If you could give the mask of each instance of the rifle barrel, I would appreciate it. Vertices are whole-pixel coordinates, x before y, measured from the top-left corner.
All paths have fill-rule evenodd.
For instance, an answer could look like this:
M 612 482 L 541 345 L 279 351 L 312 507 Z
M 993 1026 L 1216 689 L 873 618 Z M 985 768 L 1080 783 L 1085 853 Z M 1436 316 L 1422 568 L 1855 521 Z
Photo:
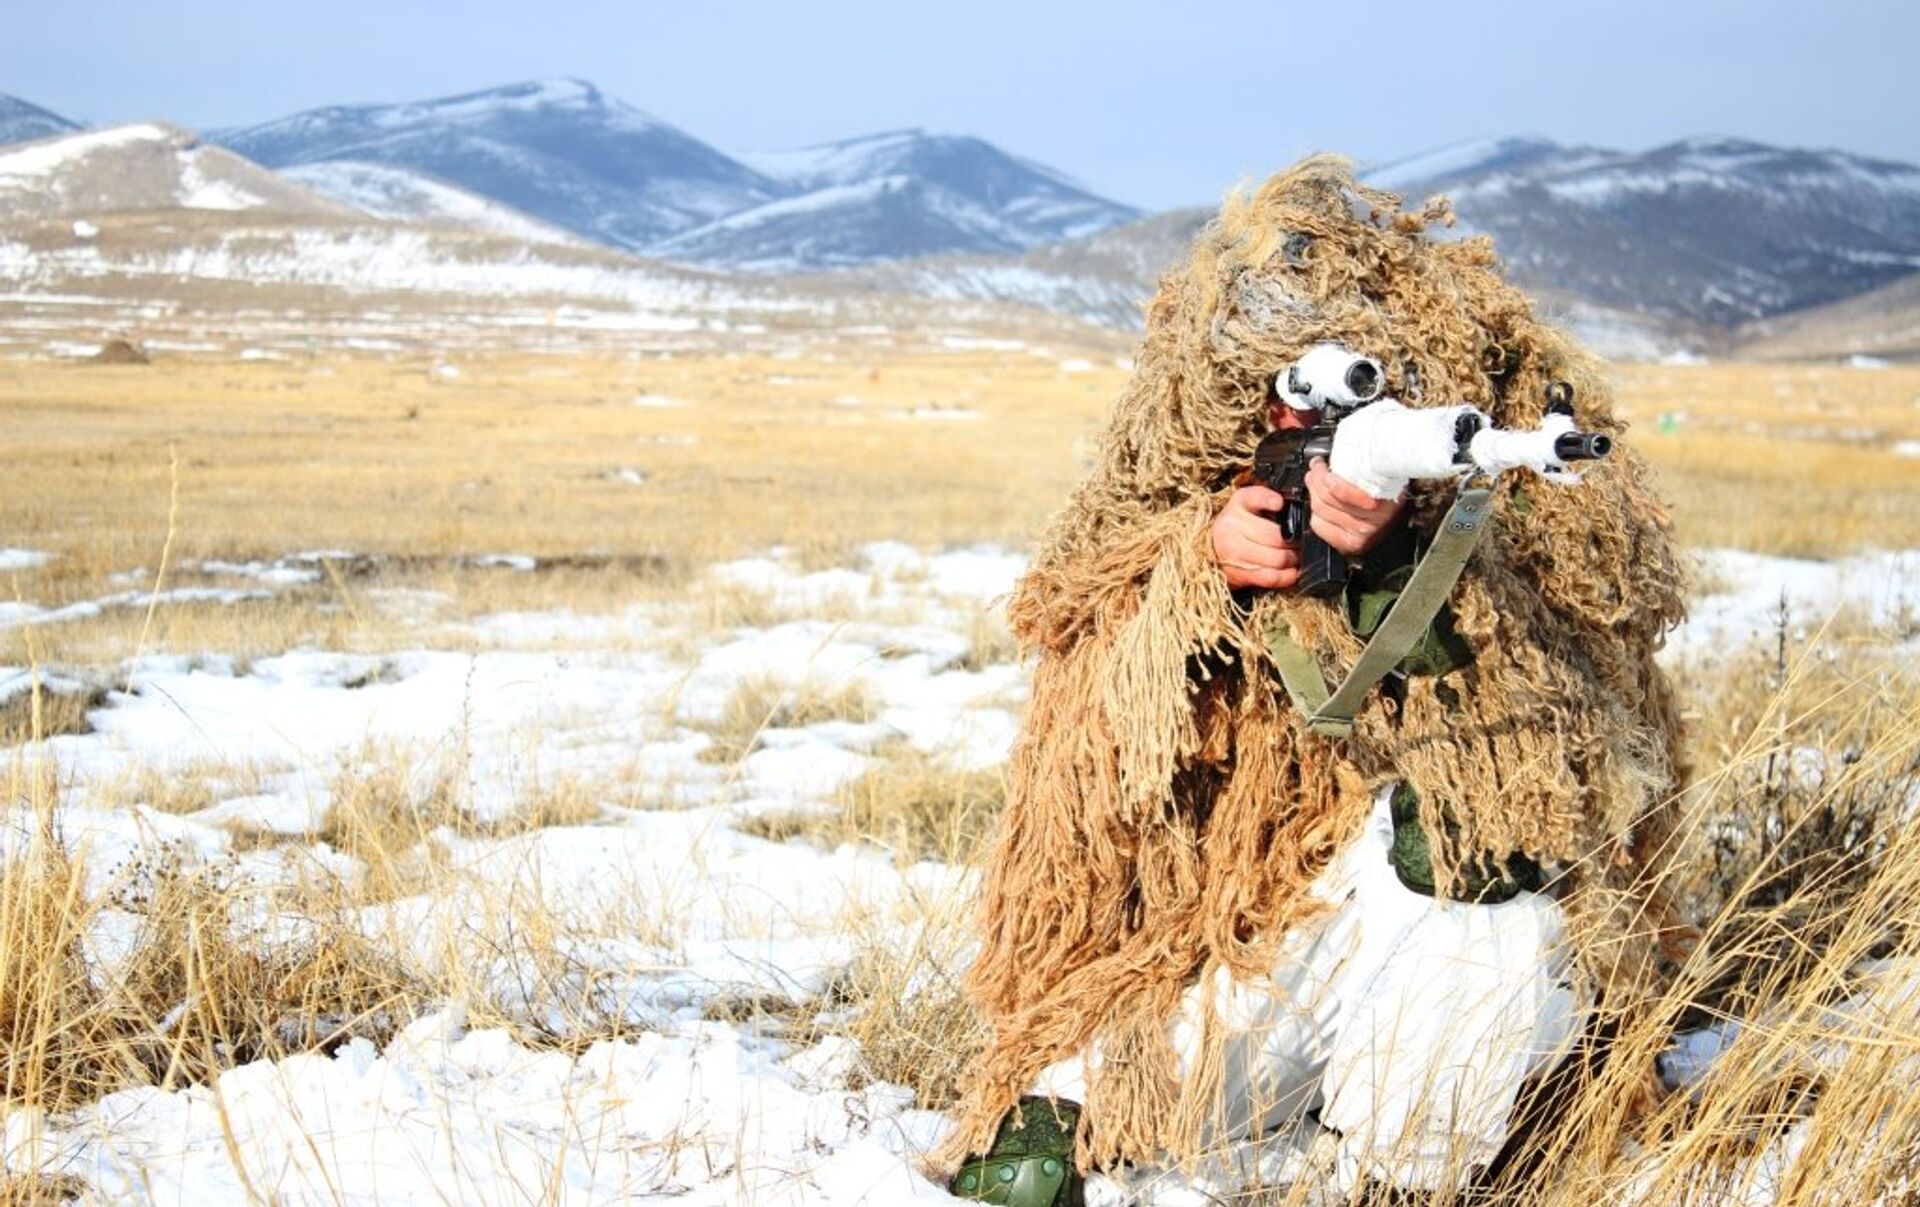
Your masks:
M 1566 432 L 1557 437 L 1554 444 L 1554 455 L 1562 462 L 1603 459 L 1609 455 L 1613 443 L 1609 436 L 1599 433 Z

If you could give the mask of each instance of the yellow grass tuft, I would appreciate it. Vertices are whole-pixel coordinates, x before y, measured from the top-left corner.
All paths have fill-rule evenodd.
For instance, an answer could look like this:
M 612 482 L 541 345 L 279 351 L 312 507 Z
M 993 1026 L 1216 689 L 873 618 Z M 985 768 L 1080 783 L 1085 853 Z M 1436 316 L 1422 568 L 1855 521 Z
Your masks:
M 735 763 L 759 747 L 761 737 L 767 729 L 802 727 L 832 721 L 871 721 L 877 707 L 865 684 L 857 679 L 830 683 L 811 679 L 791 680 L 774 675 L 755 675 L 742 680 L 733 691 L 718 717 L 702 726 L 713 741 L 701 756 L 711 762 Z

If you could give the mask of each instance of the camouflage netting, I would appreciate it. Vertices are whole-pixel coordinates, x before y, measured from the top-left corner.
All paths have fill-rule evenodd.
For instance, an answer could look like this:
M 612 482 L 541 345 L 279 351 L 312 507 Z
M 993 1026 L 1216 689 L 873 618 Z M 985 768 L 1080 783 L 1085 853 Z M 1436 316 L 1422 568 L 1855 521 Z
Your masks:
M 1494 529 L 1483 539 L 1451 600 L 1457 629 L 1475 650 L 1475 663 L 1440 679 L 1411 679 L 1400 706 L 1375 695 L 1347 740 L 1311 736 L 1290 707 L 1261 637 L 1269 623 L 1284 623 L 1335 683 L 1359 650 L 1339 604 L 1269 592 L 1243 610 L 1210 558 L 1209 528 L 1265 431 L 1273 375 L 1317 342 L 1336 341 L 1387 365 L 1389 394 L 1411 405 L 1474 402 L 1506 427 L 1538 424 L 1550 380 L 1572 382 L 1580 427 L 1619 436 L 1609 389 L 1594 358 L 1535 316 L 1527 298 L 1501 278 L 1488 240 L 1433 240 L 1427 229 L 1452 220 L 1443 201 L 1403 212 L 1398 197 L 1357 184 L 1344 160 L 1316 156 L 1228 203 L 1154 297 L 1132 379 L 1112 412 L 1099 461 L 1055 521 L 1009 607 L 1016 636 L 1039 657 L 1028 722 L 1012 759 L 1008 808 L 982 891 L 982 949 L 967 986 L 992 1031 L 946 1156 L 984 1149 L 1002 1115 L 1043 1068 L 1096 1042 L 1103 1056 L 1080 1127 L 1083 1165 L 1190 1154 L 1217 1099 L 1217 1058 L 1182 1079 L 1166 1030 L 1186 986 L 1221 967 L 1252 977 L 1272 969 L 1279 936 L 1316 912 L 1306 888 L 1361 828 L 1377 787 L 1403 777 L 1417 790 L 1430 834 L 1457 833 L 1435 847 L 1443 885 L 1477 852 L 1516 852 L 1568 867 L 1566 906 L 1600 1000 L 1622 1001 L 1657 978 L 1661 912 L 1640 871 L 1667 836 L 1680 771 L 1674 703 L 1653 653 L 1683 612 L 1681 569 L 1642 462 L 1624 445 L 1564 490 L 1515 473 L 1501 481 Z M 1449 484 L 1416 484 L 1405 522 L 1430 533 L 1452 495 Z

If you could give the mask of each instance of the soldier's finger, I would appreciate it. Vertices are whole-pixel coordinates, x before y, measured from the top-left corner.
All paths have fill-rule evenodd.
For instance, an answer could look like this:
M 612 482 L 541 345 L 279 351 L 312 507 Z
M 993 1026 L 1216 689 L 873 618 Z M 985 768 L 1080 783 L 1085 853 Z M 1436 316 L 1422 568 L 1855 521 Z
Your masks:
M 1281 564 L 1283 555 L 1292 556 L 1292 552 L 1284 543 L 1266 544 L 1243 533 L 1233 533 L 1223 544 L 1223 554 L 1236 561 L 1259 567 L 1272 567 Z
M 1323 459 L 1316 459 L 1314 469 L 1310 470 L 1306 482 L 1317 509 L 1336 509 L 1359 514 L 1366 514 L 1392 510 L 1398 506 L 1397 500 L 1381 500 L 1375 498 L 1360 487 L 1332 472 Z
M 1372 534 L 1345 527 L 1335 522 L 1331 514 L 1323 511 L 1316 511 L 1312 517 L 1311 528 L 1327 544 L 1339 552 L 1349 555 L 1357 554 L 1364 548 Z
M 1229 531 L 1253 544 L 1267 548 L 1286 548 L 1288 544 L 1281 532 L 1279 525 L 1269 518 L 1259 515 L 1247 515 L 1241 522 L 1229 524 Z
M 1299 573 L 1296 567 L 1253 570 L 1244 572 L 1246 585 L 1271 589 L 1284 589 L 1292 587 L 1298 580 Z
M 1243 509 L 1252 512 L 1271 512 L 1281 510 L 1285 504 L 1285 498 L 1280 493 L 1262 485 L 1251 484 L 1240 488 L 1235 493 L 1233 501 Z

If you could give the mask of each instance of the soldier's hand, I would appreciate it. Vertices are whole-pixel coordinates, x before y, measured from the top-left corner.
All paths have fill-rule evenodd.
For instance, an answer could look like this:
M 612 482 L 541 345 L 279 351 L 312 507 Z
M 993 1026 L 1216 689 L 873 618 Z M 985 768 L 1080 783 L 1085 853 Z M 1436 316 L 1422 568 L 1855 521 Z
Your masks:
M 1292 588 L 1299 575 L 1298 550 L 1283 538 L 1271 514 L 1279 511 L 1286 502 L 1280 494 L 1264 486 L 1249 485 L 1236 490 L 1211 526 L 1212 556 L 1222 570 L 1230 588 L 1255 587 L 1277 589 Z
M 1311 502 L 1311 530 L 1335 550 L 1348 556 L 1355 556 L 1372 547 L 1399 516 L 1405 505 L 1403 498 L 1380 500 L 1330 470 L 1324 458 L 1315 458 L 1304 480 Z

